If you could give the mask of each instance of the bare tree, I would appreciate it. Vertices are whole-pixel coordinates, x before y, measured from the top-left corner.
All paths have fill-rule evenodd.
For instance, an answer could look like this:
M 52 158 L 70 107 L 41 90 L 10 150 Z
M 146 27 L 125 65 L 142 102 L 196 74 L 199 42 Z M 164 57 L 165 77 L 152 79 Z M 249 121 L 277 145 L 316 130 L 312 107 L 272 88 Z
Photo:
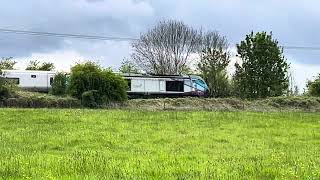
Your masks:
M 218 49 L 223 48 L 221 49 L 227 50 L 229 46 L 228 42 L 226 38 L 226 37 L 220 35 L 218 32 L 214 31 L 210 31 L 202 35 L 202 41 L 201 45 L 202 45 L 201 49 L 200 49 L 202 52 L 207 50 Z
M 216 32 L 208 32 L 202 36 L 202 44 L 201 48 L 200 59 L 197 65 L 197 69 L 202 77 L 207 83 L 210 89 L 210 97 L 224 97 L 229 96 L 231 91 L 231 87 L 228 78 L 227 71 L 227 67 L 230 62 L 230 55 L 228 49 L 228 43 L 225 37 L 221 36 Z
M 181 74 L 187 65 L 188 59 L 192 53 L 197 53 L 201 44 L 201 33 L 198 31 L 186 25 L 180 21 L 176 21 L 171 20 L 167 21 L 162 21 L 157 24 L 154 28 L 150 30 L 146 33 L 141 35 L 139 40 L 133 43 L 132 45 L 134 53 L 132 54 L 132 58 L 140 67 L 140 68 L 149 73 L 162 74 Z
M 119 68 L 119 72 L 124 73 L 128 73 L 137 74 L 139 73 L 139 69 L 137 67 L 135 63 L 128 59 L 123 59 L 123 60 L 120 67 Z

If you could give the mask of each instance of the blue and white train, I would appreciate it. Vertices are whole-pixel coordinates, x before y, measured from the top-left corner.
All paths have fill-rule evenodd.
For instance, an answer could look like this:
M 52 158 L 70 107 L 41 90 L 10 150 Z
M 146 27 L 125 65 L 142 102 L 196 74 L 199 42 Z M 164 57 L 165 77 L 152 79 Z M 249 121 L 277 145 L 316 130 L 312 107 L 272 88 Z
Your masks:
M 169 97 L 192 96 L 208 96 L 209 89 L 206 83 L 201 77 L 193 75 L 186 75 L 182 76 L 172 75 L 159 75 L 137 74 L 123 74 L 124 78 L 128 81 L 129 90 L 128 88 L 128 95 L 132 97 L 141 96 L 148 96 Z
M 128 93 L 129 97 L 145 97 L 149 96 L 166 97 L 196 96 L 207 96 L 209 89 L 206 83 L 201 77 L 193 75 L 185 75 L 181 76 L 173 75 L 159 75 L 137 74 L 121 74 L 128 83 Z M 54 78 L 55 72 L 51 71 L 39 71 L 17 70 L 2 70 L 2 77 L 12 81 L 22 88 L 35 91 L 48 92 L 50 89 Z

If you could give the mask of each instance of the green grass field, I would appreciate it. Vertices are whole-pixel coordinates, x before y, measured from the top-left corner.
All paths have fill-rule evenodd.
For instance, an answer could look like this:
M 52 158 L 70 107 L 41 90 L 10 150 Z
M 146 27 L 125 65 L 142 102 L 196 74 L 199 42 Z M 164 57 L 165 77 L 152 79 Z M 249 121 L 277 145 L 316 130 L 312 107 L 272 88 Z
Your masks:
M 38 110 L 18 109 L 0 109 L 0 177 L 7 179 L 31 178 L 36 179 L 108 179 L 112 178 L 133 179 L 167 179 L 176 178 L 183 179 L 206 178 L 237 179 L 241 178 L 258 179 L 271 179 L 275 178 L 294 179 L 320 179 L 320 113 L 260 113 L 238 112 L 175 112 L 171 111 L 159 112 L 147 112 L 111 110 L 64 110 L 42 109 Z

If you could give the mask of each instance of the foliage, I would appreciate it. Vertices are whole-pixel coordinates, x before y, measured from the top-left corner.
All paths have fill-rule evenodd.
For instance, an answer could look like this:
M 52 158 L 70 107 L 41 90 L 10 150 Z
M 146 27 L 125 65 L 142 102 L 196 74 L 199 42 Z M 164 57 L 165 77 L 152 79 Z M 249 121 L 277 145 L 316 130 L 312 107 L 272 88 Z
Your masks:
M 119 72 L 124 73 L 134 74 L 138 74 L 139 72 L 139 70 L 134 62 L 127 59 L 124 59 L 119 69 Z
M 82 95 L 82 99 L 81 97 L 82 104 L 84 107 L 93 108 L 97 108 L 104 102 L 103 99 L 100 94 L 99 91 L 95 90 L 91 90 L 89 91 L 85 91 Z
M 8 87 L 7 88 L 5 80 L 1 77 L 0 78 L 0 101 L 4 100 L 4 99 L 9 97 L 10 93 L 10 91 Z
M 0 72 L 1 74 L 1 70 L 13 70 L 15 65 L 16 65 L 17 62 L 12 59 L 14 58 L 10 57 L 8 58 L 2 58 L 2 60 L 0 62 Z
M 282 48 L 278 46 L 278 41 L 272 38 L 272 34 L 268 34 L 265 32 L 259 32 L 255 34 L 253 32 L 246 36 L 245 40 L 241 41 L 241 43 L 237 45 L 238 56 L 242 59 L 242 64 L 235 63 L 236 71 L 234 76 L 234 80 L 236 92 L 236 95 L 246 98 L 263 98 L 270 97 L 279 96 L 283 95 L 286 91 L 288 87 L 288 80 L 287 73 L 288 65 L 284 57 Z
M 227 40 L 223 37 L 221 37 L 218 33 L 214 32 L 210 32 L 204 36 L 203 42 L 205 42 L 202 52 L 201 58 L 197 66 L 198 69 L 202 77 L 206 82 L 210 90 L 210 97 L 225 97 L 230 95 L 230 85 L 228 77 L 226 68 L 230 62 L 230 56 L 228 50 L 227 51 L 228 45 Z
M 0 170 L 2 179 L 319 179 L 320 175 L 319 141 L 320 133 L 320 113 L 282 113 L 222 112 L 164 111 L 128 111 L 114 110 L 103 111 L 99 110 L 21 109 L 3 109 L 0 114 L 1 143 L 0 150 Z
M 188 59 L 192 53 L 198 52 L 198 50 L 201 44 L 201 37 L 199 31 L 196 30 L 186 25 L 180 21 L 176 21 L 170 20 L 168 21 L 161 21 L 153 28 L 146 33 L 141 35 L 139 40 L 134 42 L 132 45 L 134 53 L 132 54 L 132 58 L 139 66 L 143 70 L 149 73 L 158 74 L 182 74 L 182 70 L 188 66 Z
M 36 60 L 32 61 L 31 60 L 27 66 L 26 70 L 30 70 L 45 71 L 53 71 L 55 68 L 54 64 L 50 62 L 46 62 L 40 63 L 40 61 Z
M 54 95 L 64 95 L 66 94 L 67 86 L 67 78 L 66 74 L 62 72 L 59 72 L 55 74 L 52 85 L 51 92 Z
M 103 69 L 95 63 L 91 62 L 85 62 L 87 63 L 78 64 L 71 68 L 70 82 L 69 87 L 69 93 L 73 96 L 81 99 L 84 92 L 92 90 L 97 90 L 100 96 L 104 98 L 104 103 L 115 102 L 124 102 L 127 98 L 127 94 L 126 92 L 127 88 L 127 84 L 125 80 L 121 76 L 114 74 L 111 70 L 107 70 Z
M 129 101 L 126 105 L 126 109 L 137 110 L 169 110 L 182 111 L 186 110 L 191 111 L 216 111 L 220 112 L 231 111 L 270 112 L 290 112 L 294 111 L 305 112 L 320 112 L 320 98 L 314 97 L 303 96 L 293 97 L 281 96 L 279 97 L 272 97 L 264 99 L 246 100 L 238 98 L 176 98 L 172 99 L 168 98 L 156 99 L 133 99 Z
M 312 96 L 318 96 L 319 98 L 320 94 L 320 73 L 317 78 L 313 81 L 308 81 L 307 86 L 308 90 L 308 94 Z
M 300 92 L 299 93 L 299 88 L 296 84 L 294 87 L 293 94 L 295 96 L 299 96 Z
M 81 102 L 77 99 L 71 97 L 65 96 L 55 96 L 48 94 L 44 93 L 40 93 L 25 91 L 15 91 L 10 97 L 4 100 L 2 106 L 7 107 L 31 108 L 80 108 L 81 106 Z
M 8 70 L 13 69 L 13 68 L 16 63 L 17 62 L 13 61 L 11 57 L 9 58 L 3 58 L 0 62 L 0 101 L 1 101 L 9 97 L 10 95 L 10 87 L 8 86 L 8 82 L 2 77 L 3 73 L 1 70 L 4 69 Z

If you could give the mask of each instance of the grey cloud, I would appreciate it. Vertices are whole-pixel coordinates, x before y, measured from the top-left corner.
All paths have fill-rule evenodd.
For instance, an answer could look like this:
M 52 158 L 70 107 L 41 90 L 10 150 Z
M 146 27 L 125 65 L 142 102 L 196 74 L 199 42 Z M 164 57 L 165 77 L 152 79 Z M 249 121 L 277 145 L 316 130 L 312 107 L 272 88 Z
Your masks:
M 273 31 L 274 36 L 284 45 L 311 46 L 320 46 L 320 38 L 317 34 L 320 30 L 320 13 L 318 9 L 320 2 L 316 0 L 308 0 L 304 1 L 296 0 L 263 0 L 259 1 L 253 0 L 179 0 L 107 0 L 30 0 L 26 1 L 13 0 L 2 2 L 0 9 L 0 28 L 23 29 L 41 31 L 112 36 L 136 37 L 160 20 L 167 19 L 175 19 L 182 20 L 190 25 L 209 30 L 217 30 L 228 38 L 233 45 L 243 39 L 245 35 L 251 31 Z M 125 56 L 129 56 L 131 43 L 125 42 L 118 43 L 112 42 L 88 41 L 68 39 L 71 43 L 66 44 L 65 39 L 44 37 L 28 37 L 4 34 L 0 34 L 0 56 L 8 56 L 23 57 L 28 56 L 32 53 L 47 52 L 65 49 L 71 49 L 88 58 L 100 58 L 107 65 L 118 65 L 120 60 Z M 303 52 L 290 50 L 284 52 L 298 62 L 312 64 L 320 64 L 319 57 L 320 52 L 313 52 L 307 51 Z
M 150 7 L 144 2 L 133 3 L 129 0 L 125 0 L 121 2 L 113 3 L 115 1 L 93 1 L 81 0 L 77 1 L 71 0 L 59 0 L 53 1 L 47 0 L 13 1 L 4 3 L 0 8 L 0 27 L 2 28 L 49 32 L 96 35 L 109 36 L 133 36 L 137 35 L 134 26 L 135 18 L 152 13 Z M 16 35 L 0 33 L 0 56 L 9 56 L 20 57 L 29 56 L 33 53 L 44 53 L 61 49 L 66 47 L 65 43 L 65 39 L 52 37 L 43 37 Z M 94 43 L 99 43 L 101 42 L 83 40 L 83 43 L 73 43 L 73 49 L 77 50 L 86 49 L 90 49 Z M 69 39 L 70 41 L 79 42 L 79 40 Z M 135 22 L 139 23 L 139 20 Z

